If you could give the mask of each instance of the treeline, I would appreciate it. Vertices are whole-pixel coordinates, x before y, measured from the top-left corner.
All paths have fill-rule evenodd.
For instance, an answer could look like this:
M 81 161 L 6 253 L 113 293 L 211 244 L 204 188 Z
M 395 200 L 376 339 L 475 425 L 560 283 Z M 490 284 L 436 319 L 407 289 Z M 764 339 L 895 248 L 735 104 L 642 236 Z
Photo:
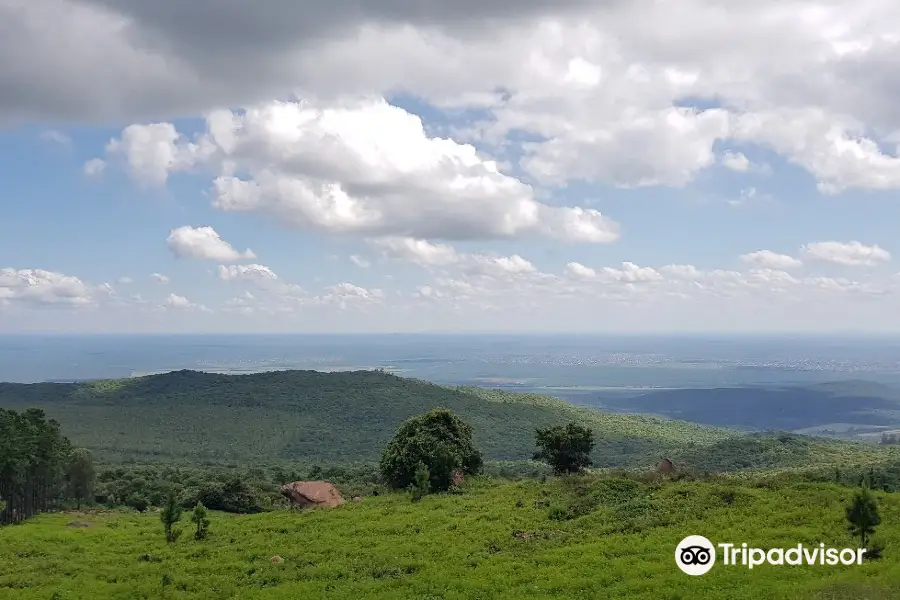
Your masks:
M 58 422 L 46 418 L 45 413 L 39 409 L 29 409 L 20 413 L 0 408 L 0 508 L 0 525 L 20 522 L 40 512 L 54 508 L 64 501 L 90 499 L 93 468 L 87 451 L 73 449 L 68 439 L 61 435 Z

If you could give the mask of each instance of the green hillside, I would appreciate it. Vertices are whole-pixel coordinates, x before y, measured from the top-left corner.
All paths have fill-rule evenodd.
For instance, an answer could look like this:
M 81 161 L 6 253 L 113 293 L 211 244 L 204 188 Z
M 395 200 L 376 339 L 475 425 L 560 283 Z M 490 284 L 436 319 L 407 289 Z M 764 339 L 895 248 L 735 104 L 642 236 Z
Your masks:
M 44 514 L 22 525 L 4 529 L 0 538 L 0 600 L 126 600 L 161 598 L 200 600 L 269 600 L 301 598 L 446 600 L 491 599 L 531 599 L 732 600 L 742 598 L 769 600 L 892 600 L 900 597 L 900 530 L 893 525 L 900 519 L 900 494 L 876 492 L 884 524 L 875 532 L 885 557 L 858 565 L 726 567 L 720 557 L 707 575 L 693 578 L 677 570 L 673 549 L 686 535 L 703 534 L 715 543 L 729 542 L 765 548 L 827 545 L 836 548 L 857 547 L 845 530 L 844 509 L 854 489 L 831 484 L 749 482 L 741 486 L 727 479 L 663 483 L 621 478 L 564 478 L 543 483 L 533 480 L 511 483 L 472 480 L 463 494 L 440 494 L 412 504 L 406 494 L 382 495 L 328 510 L 237 515 L 213 513 L 210 538 L 198 542 L 187 533 L 173 545 L 166 545 L 157 513 Z M 66 526 L 75 519 L 85 527 Z
M 794 436 L 746 438 L 728 430 L 645 416 L 600 412 L 544 396 L 475 388 L 449 388 L 375 371 L 345 372 L 288 371 L 241 375 L 183 371 L 135 378 L 78 383 L 0 384 L 0 408 L 40 407 L 61 423 L 64 434 L 75 444 L 89 448 L 102 462 L 133 461 L 197 462 L 269 465 L 285 462 L 357 463 L 374 461 L 403 419 L 438 406 L 449 408 L 473 426 L 476 441 L 488 460 L 526 460 L 534 452 L 534 428 L 573 420 L 589 425 L 596 433 L 595 465 L 599 467 L 643 467 L 654 464 L 663 456 L 699 469 L 714 470 L 871 462 L 890 455 L 888 448 L 829 442 Z

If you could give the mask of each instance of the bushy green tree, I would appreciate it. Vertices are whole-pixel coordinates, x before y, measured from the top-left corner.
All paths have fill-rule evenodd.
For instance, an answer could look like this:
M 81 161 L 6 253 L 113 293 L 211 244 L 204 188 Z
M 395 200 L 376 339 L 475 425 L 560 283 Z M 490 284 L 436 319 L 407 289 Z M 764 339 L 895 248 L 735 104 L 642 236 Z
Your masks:
M 395 489 L 405 489 L 415 482 L 415 472 L 420 462 L 427 468 L 429 475 L 429 492 L 448 490 L 453 483 L 453 471 L 458 470 L 468 475 L 478 474 L 483 466 L 482 456 L 472 440 L 472 428 L 447 409 L 435 408 L 427 413 L 410 418 L 401 425 L 391 442 L 384 449 L 380 463 L 380 473 L 386 484 Z
M 69 490 L 72 498 L 76 500 L 79 510 L 83 502 L 92 502 L 95 479 L 95 472 L 90 452 L 87 449 L 81 448 L 74 450 L 71 456 L 66 473 L 69 486 Z
M 167 542 L 171 543 L 176 541 L 181 532 L 178 530 L 174 529 L 174 525 L 181 519 L 182 513 L 182 509 L 177 501 L 174 493 L 169 495 L 166 505 L 160 513 L 160 518 L 163 524 Z
M 534 460 L 542 460 L 550 465 L 555 474 L 576 473 L 581 471 L 592 464 L 590 454 L 594 446 L 593 432 L 588 428 L 573 422 L 564 426 L 558 425 L 536 430 L 536 444 L 538 448 L 534 455 Z
M 196 526 L 195 539 L 202 539 L 206 537 L 210 521 L 207 515 L 207 510 L 201 502 L 197 502 L 191 514 L 191 520 Z
M 846 517 L 850 534 L 860 539 L 860 547 L 868 548 L 871 535 L 875 533 L 875 527 L 879 525 L 881 521 L 875 497 L 867 487 L 863 486 L 855 493 L 850 505 L 846 509 Z

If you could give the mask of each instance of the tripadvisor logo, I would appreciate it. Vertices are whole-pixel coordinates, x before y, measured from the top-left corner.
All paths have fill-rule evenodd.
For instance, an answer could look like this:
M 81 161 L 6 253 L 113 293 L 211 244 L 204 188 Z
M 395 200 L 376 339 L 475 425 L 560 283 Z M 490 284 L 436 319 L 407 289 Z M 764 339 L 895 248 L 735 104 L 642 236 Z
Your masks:
M 750 547 L 746 544 L 722 543 L 715 545 L 704 536 L 692 535 L 683 539 L 675 549 L 675 562 L 685 574 L 696 576 L 705 574 L 715 565 L 717 556 L 717 547 L 724 566 L 743 566 L 749 569 L 765 564 L 778 566 L 815 565 L 829 566 L 844 565 L 861 565 L 866 549 L 860 548 L 856 549 L 848 548 L 840 549 L 828 548 L 822 543 L 809 547 L 799 543 L 796 547 L 766 549 Z

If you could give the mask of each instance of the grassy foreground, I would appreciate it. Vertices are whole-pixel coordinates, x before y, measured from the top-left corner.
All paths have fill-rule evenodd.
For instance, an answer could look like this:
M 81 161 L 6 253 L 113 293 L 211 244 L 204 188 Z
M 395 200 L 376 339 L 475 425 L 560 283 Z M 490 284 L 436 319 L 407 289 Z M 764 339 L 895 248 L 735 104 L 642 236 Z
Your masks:
M 824 544 L 840 548 L 856 546 L 846 533 L 842 510 L 854 489 L 832 484 L 789 483 L 743 484 L 724 478 L 708 481 L 655 483 L 616 477 L 577 477 L 543 482 L 532 480 L 510 483 L 473 479 L 462 494 L 435 495 L 413 504 L 404 493 L 371 497 L 330 510 L 239 515 L 213 514 L 210 538 L 196 542 L 187 529 L 178 543 L 166 545 L 157 513 L 44 514 L 25 524 L 0 529 L 0 600 L 185 598 L 200 599 L 392 598 L 397 599 L 561 598 L 570 599 L 622 598 L 656 600 L 736 598 L 810 600 L 897 599 L 900 595 L 900 494 L 877 493 L 883 521 L 876 537 L 886 547 L 884 558 L 857 566 L 806 566 L 716 567 L 704 577 L 688 577 L 675 567 L 674 548 L 688 534 L 704 535 L 714 542 L 736 542 L 764 548 Z M 68 527 L 73 519 L 91 523 L 87 528 Z

